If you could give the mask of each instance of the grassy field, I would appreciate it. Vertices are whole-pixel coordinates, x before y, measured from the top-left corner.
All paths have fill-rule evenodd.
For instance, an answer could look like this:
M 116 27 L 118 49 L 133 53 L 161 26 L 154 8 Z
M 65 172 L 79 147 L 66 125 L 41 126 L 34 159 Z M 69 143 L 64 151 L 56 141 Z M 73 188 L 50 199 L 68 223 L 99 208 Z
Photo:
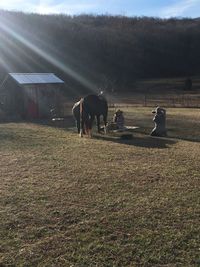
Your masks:
M 23 123 L 8 123 L 0 124 L 0 203 L 1 207 L 0 218 L 0 266 L 65 266 L 69 267 L 100 266 L 200 266 L 200 228 L 199 224 L 200 212 L 200 195 L 199 190 L 200 166 L 199 162 L 200 154 L 200 113 L 198 109 L 168 109 L 167 114 L 168 138 L 152 138 L 148 134 L 153 127 L 151 109 L 147 108 L 124 109 L 127 125 L 135 125 L 141 127 L 135 132 L 132 140 L 123 141 L 111 135 L 104 136 L 95 134 L 93 138 L 80 138 L 70 129 L 54 128 L 43 124 Z

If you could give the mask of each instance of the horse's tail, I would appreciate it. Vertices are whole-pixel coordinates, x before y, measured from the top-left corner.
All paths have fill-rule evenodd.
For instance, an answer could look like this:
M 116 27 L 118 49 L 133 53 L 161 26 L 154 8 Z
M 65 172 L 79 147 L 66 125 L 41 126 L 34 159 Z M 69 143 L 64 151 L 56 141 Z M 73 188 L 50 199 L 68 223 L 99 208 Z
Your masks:
M 83 134 L 87 134 L 87 135 L 91 136 L 90 121 L 89 115 L 86 108 L 84 104 L 84 98 L 81 98 L 80 103 L 80 135 L 82 138 Z

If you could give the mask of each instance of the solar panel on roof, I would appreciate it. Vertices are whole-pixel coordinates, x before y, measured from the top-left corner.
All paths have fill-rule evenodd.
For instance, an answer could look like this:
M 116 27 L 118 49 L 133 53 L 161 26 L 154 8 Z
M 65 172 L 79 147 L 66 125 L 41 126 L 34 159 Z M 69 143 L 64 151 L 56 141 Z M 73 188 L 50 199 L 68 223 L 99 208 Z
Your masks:
M 64 83 L 64 81 L 63 81 L 54 74 L 52 73 L 9 73 L 10 76 L 16 81 L 20 84 L 49 84 L 60 83 Z

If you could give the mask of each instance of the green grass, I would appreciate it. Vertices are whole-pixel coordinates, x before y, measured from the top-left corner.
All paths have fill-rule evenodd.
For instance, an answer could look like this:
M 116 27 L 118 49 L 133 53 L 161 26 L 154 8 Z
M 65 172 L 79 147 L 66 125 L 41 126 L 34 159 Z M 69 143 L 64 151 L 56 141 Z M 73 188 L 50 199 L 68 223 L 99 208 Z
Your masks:
M 184 108 L 166 108 L 167 114 L 167 118 L 166 123 L 169 137 L 174 138 L 178 138 L 183 140 L 200 141 L 200 123 L 199 125 L 200 117 L 200 109 Z M 126 120 L 126 124 L 131 125 L 136 125 L 140 127 L 139 132 L 142 132 L 146 134 L 150 133 L 154 125 L 153 120 L 152 122 L 153 116 L 151 111 L 156 108 L 146 107 L 128 108 L 124 107 L 123 110 L 125 114 Z
M 168 109 L 168 138 L 152 138 L 147 135 L 152 126 L 152 115 L 149 108 L 124 109 L 128 124 L 140 125 L 140 129 L 135 133 L 133 140 L 122 141 L 111 135 L 106 136 L 94 135 L 94 138 L 79 138 L 77 134 L 67 129 L 52 128 L 48 126 L 26 123 L 14 123 L 0 124 L 0 171 L 1 187 L 0 202 L 1 206 L 0 221 L 0 266 L 7 266 L 99 266 L 200 266 L 199 221 L 200 210 L 199 201 L 199 178 L 200 168 L 198 160 L 200 155 L 199 124 L 199 109 Z

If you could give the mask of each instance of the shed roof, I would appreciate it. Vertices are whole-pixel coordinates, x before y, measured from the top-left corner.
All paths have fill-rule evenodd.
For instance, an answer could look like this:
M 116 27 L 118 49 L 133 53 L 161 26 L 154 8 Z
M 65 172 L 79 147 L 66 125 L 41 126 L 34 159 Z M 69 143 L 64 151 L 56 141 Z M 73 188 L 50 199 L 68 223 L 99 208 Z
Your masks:
M 9 73 L 10 76 L 18 83 L 22 85 L 25 84 L 51 84 L 64 83 L 64 81 L 63 81 L 54 74 L 52 73 Z

